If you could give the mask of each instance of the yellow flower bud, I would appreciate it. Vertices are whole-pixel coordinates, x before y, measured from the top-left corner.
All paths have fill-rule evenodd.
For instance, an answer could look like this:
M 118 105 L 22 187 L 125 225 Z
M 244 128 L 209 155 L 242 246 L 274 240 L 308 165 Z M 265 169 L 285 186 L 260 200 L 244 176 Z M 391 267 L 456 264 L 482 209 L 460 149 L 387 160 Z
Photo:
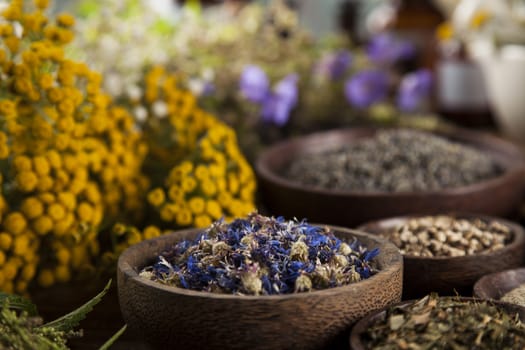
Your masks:
M 38 180 L 37 187 L 38 191 L 43 192 L 49 191 L 53 189 L 54 182 L 52 177 L 48 176 L 42 176 L 38 178 Z
M 187 209 L 182 209 L 177 213 L 176 217 L 176 221 L 178 225 L 183 226 L 187 226 L 191 224 L 193 219 L 193 217 L 191 211 Z
M 47 8 L 49 3 L 49 0 L 35 0 L 35 6 L 41 10 L 43 10 Z
M 158 207 L 163 204 L 165 200 L 165 196 L 164 191 L 160 188 L 156 188 L 154 189 L 148 193 L 148 202 L 152 205 L 156 207 Z
M 14 242 L 13 249 L 14 254 L 18 256 L 23 257 L 29 252 L 29 245 L 30 243 L 29 236 L 24 234 L 25 235 L 20 235 L 16 237 L 15 238 Z
M 45 157 L 39 156 L 33 158 L 33 167 L 36 174 L 41 176 L 48 175 L 50 171 L 50 166 L 48 162 Z
M 206 213 L 216 220 L 220 218 L 222 215 L 222 209 L 220 205 L 217 201 L 213 200 L 208 200 L 206 203 Z
M 42 201 L 43 203 L 48 204 L 54 203 L 56 200 L 56 198 L 54 194 L 49 192 L 45 192 L 47 193 L 42 193 L 38 194 L 38 199 Z
M 194 222 L 194 226 L 196 227 L 200 227 L 202 228 L 210 226 L 212 223 L 212 222 L 211 218 L 207 215 L 197 215 L 195 218 Z
M 17 185 L 20 190 L 25 192 L 29 192 L 33 191 L 36 187 L 38 183 L 38 179 L 36 175 L 36 174 L 31 171 L 23 171 L 19 173 L 18 173 L 16 177 L 16 181 Z
M 36 272 L 36 265 L 32 263 L 28 264 L 25 264 L 23 268 L 22 267 L 21 278 L 26 281 L 31 281 L 34 276 Z
M 11 235 L 5 232 L 1 232 L 0 235 L 0 249 L 6 251 L 10 248 L 13 240 Z
M 149 226 L 145 228 L 143 232 L 144 238 L 145 239 L 151 239 L 157 237 L 161 235 L 161 233 L 160 229 L 154 226 Z
M 76 206 L 76 197 L 73 193 L 69 192 L 60 192 L 62 193 L 58 193 L 58 200 L 63 206 L 69 210 L 74 210 Z
M 49 205 L 47 209 L 47 213 L 54 221 L 58 221 L 64 218 L 66 213 L 66 211 L 63 205 L 59 203 L 54 203 L 50 205 Z M 60 194 L 59 197 L 60 199 Z
M 25 292 L 28 286 L 28 284 L 27 282 L 22 280 L 18 280 L 17 282 L 16 280 L 15 289 L 16 293 L 21 294 Z
M 5 253 L 2 251 L 0 251 L 0 266 L 1 266 L 5 263 L 6 259 Z
M 60 265 L 55 268 L 55 274 L 54 272 L 55 277 L 58 282 L 65 282 L 69 281 L 71 277 L 70 268 L 66 265 Z
M 45 235 L 50 232 L 53 228 L 53 222 L 51 218 L 47 215 L 43 215 L 39 217 L 34 221 L 33 220 L 32 226 L 35 232 L 40 235 Z
M 189 207 L 193 214 L 198 214 L 202 213 L 205 209 L 205 204 L 206 206 L 204 199 L 200 197 L 194 197 L 189 200 Z
M 77 210 L 77 215 L 80 221 L 83 222 L 89 222 L 92 220 L 94 212 L 92 206 L 86 202 L 81 202 L 78 207 Z
M 15 157 L 13 163 L 15 168 L 17 172 L 30 171 L 32 170 L 32 163 L 30 158 L 26 156 L 20 155 Z
M 54 284 L 55 283 L 55 279 L 54 275 L 52 271 L 48 269 L 44 269 L 40 271 L 38 278 L 38 282 L 41 287 L 48 287 Z
M 182 188 L 185 192 L 189 193 L 193 191 L 196 188 L 197 184 L 196 180 L 194 178 L 190 177 L 185 177 L 182 181 Z
M 55 150 L 49 150 L 48 152 L 47 150 L 46 156 L 47 160 L 51 166 L 52 167 L 56 169 L 58 169 L 62 167 L 62 159 L 59 153 Z
M 12 259 L 8 259 L 4 264 L 2 269 L 4 273 L 4 276 L 9 280 L 13 280 L 17 274 L 18 270 L 18 264 Z
M 7 215 L 4 221 L 4 226 L 7 231 L 10 232 L 15 235 L 20 233 L 26 228 L 27 224 L 25 217 L 20 213 L 18 212 L 12 212 Z
M 68 214 L 65 219 L 59 221 L 54 223 L 53 230 L 53 231 L 57 236 L 61 236 L 69 232 L 71 229 L 72 224 L 74 220 L 74 218 L 72 214 Z
M 57 21 L 58 25 L 65 27 L 70 27 L 74 25 L 75 21 L 74 17 L 69 14 L 65 13 L 62 13 L 57 16 Z

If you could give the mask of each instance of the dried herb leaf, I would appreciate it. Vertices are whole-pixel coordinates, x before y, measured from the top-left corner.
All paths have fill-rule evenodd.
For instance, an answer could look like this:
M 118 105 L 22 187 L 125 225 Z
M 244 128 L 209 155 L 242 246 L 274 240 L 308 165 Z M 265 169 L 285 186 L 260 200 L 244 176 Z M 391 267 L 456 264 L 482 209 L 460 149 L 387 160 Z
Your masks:
M 111 279 L 101 292 L 93 298 L 75 310 L 55 320 L 45 324 L 40 327 L 42 328 L 46 327 L 66 332 L 72 331 L 74 327 L 78 326 L 79 322 L 85 318 L 88 313 L 92 310 L 94 306 L 100 302 L 102 298 L 107 292 L 109 290 L 111 283 Z
M 35 305 L 29 300 L 21 296 L 0 292 L 0 306 L 7 302 L 9 309 L 25 312 L 30 316 L 35 316 L 38 314 L 36 305 Z

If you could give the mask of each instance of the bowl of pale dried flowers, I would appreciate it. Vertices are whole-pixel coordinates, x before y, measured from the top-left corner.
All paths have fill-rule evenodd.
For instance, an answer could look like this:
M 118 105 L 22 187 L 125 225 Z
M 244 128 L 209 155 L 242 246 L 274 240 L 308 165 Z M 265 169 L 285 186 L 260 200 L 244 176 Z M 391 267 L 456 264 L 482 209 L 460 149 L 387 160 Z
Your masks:
M 400 300 L 402 280 L 402 257 L 394 245 L 379 237 L 343 228 L 309 224 L 304 220 L 288 220 L 253 213 L 228 223 L 220 220 L 205 229 L 183 230 L 142 242 L 127 249 L 119 258 L 118 269 L 119 296 L 122 313 L 130 329 L 140 333 L 149 342 L 159 347 L 174 346 L 178 348 L 237 349 L 315 349 L 336 344 L 338 340 L 347 336 L 351 325 L 369 312 Z
M 522 200 L 525 184 L 525 161 L 521 150 L 511 143 L 487 133 L 455 128 L 440 129 L 431 132 L 415 129 L 357 127 L 318 133 L 293 139 L 273 145 L 261 154 L 255 165 L 262 201 L 269 212 L 288 216 L 297 215 L 318 222 L 353 227 L 368 221 L 408 214 L 432 214 L 451 211 L 473 212 L 492 216 L 507 216 L 516 211 Z
M 474 283 L 484 275 L 522 266 L 525 261 L 525 232 L 521 226 L 513 222 L 499 218 L 474 214 L 453 213 L 428 216 L 424 215 L 388 218 L 371 222 L 360 226 L 359 230 L 373 234 L 377 234 L 389 240 L 397 246 L 403 255 L 404 265 L 403 299 L 417 298 L 433 292 L 443 295 L 454 295 L 471 296 Z

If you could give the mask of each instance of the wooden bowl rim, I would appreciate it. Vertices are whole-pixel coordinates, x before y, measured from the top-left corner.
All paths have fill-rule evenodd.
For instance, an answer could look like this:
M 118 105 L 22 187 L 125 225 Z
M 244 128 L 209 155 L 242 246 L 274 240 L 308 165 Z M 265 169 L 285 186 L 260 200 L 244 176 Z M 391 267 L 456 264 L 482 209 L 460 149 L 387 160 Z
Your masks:
M 314 133 L 279 142 L 263 150 L 256 160 L 255 165 L 256 174 L 260 177 L 279 186 L 302 192 L 309 192 L 327 196 L 344 197 L 382 198 L 386 196 L 393 198 L 404 198 L 408 196 L 416 198 L 430 196 L 459 196 L 474 193 L 503 185 L 520 174 L 525 176 L 525 155 L 517 146 L 510 142 L 485 132 L 470 130 L 456 127 L 425 132 L 449 138 L 458 137 L 457 142 L 466 144 L 479 150 L 479 145 L 490 146 L 499 154 L 516 155 L 516 162 L 505 164 L 504 171 L 501 175 L 465 186 L 428 191 L 404 191 L 396 192 L 376 191 L 370 192 L 364 191 L 331 189 L 315 186 L 308 186 L 289 179 L 274 171 L 268 164 L 276 155 L 282 154 L 283 150 L 292 149 L 295 156 L 304 144 L 316 143 L 323 139 L 338 138 L 344 139 L 352 136 L 370 133 L 374 134 L 381 130 L 396 129 L 392 127 L 353 127 L 345 129 L 339 129 Z M 498 159 L 492 158 L 498 163 Z
M 522 283 L 523 284 L 525 284 L 525 267 L 521 267 L 517 268 L 513 268 L 491 273 L 483 276 L 478 279 L 475 283 L 473 287 L 473 293 L 474 297 L 480 298 L 484 298 L 481 296 L 479 296 L 479 291 L 481 286 L 486 280 L 491 279 L 495 277 L 504 276 L 510 274 L 510 273 L 521 272 L 524 274 L 524 279 Z M 492 300 L 501 301 L 501 299 L 489 298 Z
M 372 321 L 381 316 L 389 309 L 397 307 L 405 308 L 411 304 L 416 302 L 421 299 L 413 299 L 409 300 L 405 300 L 391 305 L 388 305 L 380 309 L 374 311 L 365 316 L 354 325 L 350 333 L 349 339 L 350 349 L 366 349 L 364 345 L 361 341 L 361 336 L 368 327 Z M 525 307 L 499 300 L 478 298 L 474 297 L 454 296 L 441 296 L 438 298 L 455 298 L 463 302 L 487 302 L 506 310 L 513 309 L 520 313 L 520 319 L 525 322 Z
M 510 228 L 513 234 L 513 238 L 510 244 L 506 244 L 503 248 L 489 252 L 480 252 L 475 254 L 462 256 L 450 257 L 445 256 L 429 257 L 417 256 L 406 254 L 402 254 L 404 260 L 407 261 L 419 262 L 440 261 L 444 261 L 448 262 L 453 261 L 457 262 L 466 261 L 464 262 L 480 259 L 478 258 L 490 257 L 496 254 L 500 254 L 512 249 L 522 246 L 525 247 L 525 230 L 522 226 L 515 222 L 502 218 L 486 215 L 481 215 L 472 213 L 460 212 L 453 212 L 455 213 L 437 214 L 418 214 L 398 216 L 371 221 L 361 225 L 356 229 L 368 233 L 372 232 L 367 231 L 367 227 L 392 221 L 404 222 L 408 220 L 421 217 L 445 215 L 446 216 L 453 216 L 460 219 L 462 218 L 469 219 L 480 219 L 486 221 L 496 221 Z
M 154 238 L 140 242 L 127 248 L 119 257 L 117 265 L 118 272 L 124 274 L 125 278 L 134 280 L 135 282 L 160 291 L 181 295 L 210 299 L 229 300 L 273 300 L 277 301 L 282 300 L 308 298 L 314 296 L 324 296 L 326 297 L 336 295 L 359 288 L 366 290 L 380 276 L 390 275 L 395 272 L 403 269 L 403 258 L 396 246 L 388 240 L 360 231 L 332 225 L 322 225 L 328 227 L 337 233 L 339 231 L 353 235 L 358 239 L 363 236 L 376 242 L 385 253 L 390 253 L 392 257 L 392 264 L 381 270 L 376 274 L 364 280 L 339 287 L 328 288 L 309 292 L 272 295 L 242 295 L 224 294 L 186 289 L 173 286 L 165 285 L 140 277 L 133 267 L 128 262 L 129 256 L 155 241 L 171 241 L 174 237 L 183 234 L 202 232 L 205 229 L 194 228 L 179 230 Z M 311 224 L 316 226 L 322 224 Z

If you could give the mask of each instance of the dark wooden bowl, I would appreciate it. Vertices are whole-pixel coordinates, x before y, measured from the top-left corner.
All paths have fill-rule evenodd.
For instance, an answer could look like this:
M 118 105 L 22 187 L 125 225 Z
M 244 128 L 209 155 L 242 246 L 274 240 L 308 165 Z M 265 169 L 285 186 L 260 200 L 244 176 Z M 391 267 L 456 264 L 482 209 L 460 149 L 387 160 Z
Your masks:
M 403 255 L 404 261 L 403 300 L 421 297 L 434 291 L 442 295 L 456 295 L 471 296 L 474 283 L 483 276 L 488 274 L 522 266 L 525 261 L 525 231 L 520 225 L 503 219 L 475 214 L 449 214 L 459 218 L 478 218 L 482 220 L 495 220 L 511 228 L 514 235 L 513 240 L 503 248 L 496 251 L 458 257 L 422 257 L 407 255 Z M 378 234 L 382 232 L 386 232 L 416 216 L 408 216 L 385 219 L 372 222 L 360 226 L 359 230 L 373 234 Z
M 525 283 L 525 268 L 520 268 L 516 269 L 511 269 L 486 275 L 482 277 L 474 284 L 473 291 L 473 296 L 479 298 L 499 300 L 507 293 Z
M 137 244 L 124 251 L 118 260 L 118 287 L 121 310 L 131 332 L 141 334 L 149 343 L 159 348 L 196 349 L 317 349 L 328 346 L 337 338 L 347 339 L 351 325 L 370 312 L 401 300 L 402 274 L 402 257 L 395 246 L 386 240 L 365 233 L 332 226 L 339 239 L 349 240 L 355 237 L 371 250 L 378 246 L 381 252 L 377 258 L 379 272 L 368 279 L 354 284 L 313 292 L 271 296 L 240 296 L 194 291 L 160 284 L 137 276 L 140 270 L 153 262 L 156 256 L 173 244 L 186 238 L 195 238 L 201 230 L 194 229 L 176 232 Z
M 410 300 L 408 301 L 404 301 L 392 306 L 387 306 L 380 310 L 373 312 L 365 317 L 355 324 L 349 337 L 350 349 L 355 350 L 364 350 L 368 349 L 362 341 L 362 337 L 370 326 L 376 322 L 384 321 L 385 319 L 387 310 L 391 307 L 398 307 L 405 308 L 411 305 L 416 300 Z M 492 304 L 511 314 L 518 314 L 521 321 L 525 321 L 525 308 L 519 306 L 514 304 L 498 301 L 491 301 Z M 458 299 L 465 302 L 474 301 L 480 301 L 480 299 L 465 297 L 461 297 Z
M 317 153 L 347 145 L 362 139 L 371 137 L 380 129 L 372 128 L 353 128 L 345 130 L 338 130 L 318 133 L 282 142 L 268 148 L 258 157 L 255 167 L 263 203 L 269 212 L 275 215 L 306 217 L 313 221 L 352 227 L 372 220 L 409 214 L 432 214 L 451 211 L 476 213 L 505 217 L 514 213 L 522 202 L 525 186 L 525 161 L 521 150 L 511 143 L 486 133 L 461 129 L 455 129 L 435 133 L 451 140 L 471 146 L 491 156 L 506 170 L 501 176 L 464 187 L 424 192 L 402 192 L 396 193 L 347 191 L 306 186 L 281 175 L 284 168 L 295 158 L 303 154 Z

